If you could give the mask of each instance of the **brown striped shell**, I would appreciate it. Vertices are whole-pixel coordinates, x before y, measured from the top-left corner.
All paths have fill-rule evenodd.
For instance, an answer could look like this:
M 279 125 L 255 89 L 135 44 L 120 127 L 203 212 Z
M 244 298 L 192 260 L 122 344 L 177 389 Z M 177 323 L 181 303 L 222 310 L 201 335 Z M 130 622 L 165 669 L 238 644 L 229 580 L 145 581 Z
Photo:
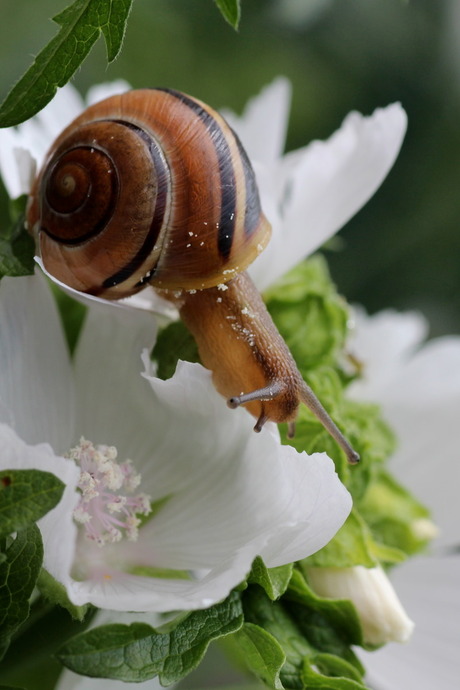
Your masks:
M 111 97 L 87 109 L 67 127 L 54 143 L 34 185 L 28 211 L 28 225 L 37 238 L 45 268 L 60 281 L 78 290 L 115 300 L 133 294 L 149 283 L 157 287 L 172 289 L 201 289 L 225 283 L 248 266 L 267 244 L 271 228 L 261 211 L 254 174 L 247 156 L 234 132 L 217 112 L 203 103 L 182 93 L 164 89 L 145 89 Z

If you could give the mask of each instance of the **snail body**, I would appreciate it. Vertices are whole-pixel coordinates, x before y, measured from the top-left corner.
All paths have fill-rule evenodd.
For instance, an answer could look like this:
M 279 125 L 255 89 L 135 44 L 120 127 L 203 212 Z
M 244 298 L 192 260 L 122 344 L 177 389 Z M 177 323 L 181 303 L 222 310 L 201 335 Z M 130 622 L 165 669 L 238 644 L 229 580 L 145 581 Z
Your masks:
M 236 134 L 216 111 L 198 100 L 176 91 L 165 89 L 145 89 L 114 96 L 88 108 L 65 129 L 52 146 L 34 184 L 29 201 L 27 220 L 47 272 L 74 289 L 107 299 L 128 297 L 150 284 L 178 305 L 180 314 L 197 341 L 203 364 L 212 370 L 216 388 L 228 398 L 231 408 L 243 404 L 257 419 L 255 429 L 259 431 L 267 420 L 290 423 L 292 432 L 300 401 L 307 404 L 341 445 L 352 463 L 357 461 L 357 456 L 303 380 L 291 355 L 273 323 L 258 292 L 245 270 L 269 242 L 271 228 L 261 209 L 254 173 L 248 158 Z

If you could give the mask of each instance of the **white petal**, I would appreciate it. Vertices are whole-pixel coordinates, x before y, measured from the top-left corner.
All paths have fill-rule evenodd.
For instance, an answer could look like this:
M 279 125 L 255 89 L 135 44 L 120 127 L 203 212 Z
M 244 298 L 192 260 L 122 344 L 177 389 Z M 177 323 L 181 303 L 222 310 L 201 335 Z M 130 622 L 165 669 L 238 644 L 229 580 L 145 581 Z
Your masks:
M 428 324 L 426 320 L 421 314 L 414 312 L 399 313 L 394 310 L 385 310 L 369 317 L 362 308 L 354 305 L 353 310 L 351 335 L 348 342 L 347 349 L 362 366 L 362 374 L 359 379 L 352 383 L 348 390 L 352 397 L 362 400 L 378 401 L 384 391 L 393 384 L 400 388 L 399 379 L 401 372 L 409 358 L 414 354 L 416 348 L 421 344 L 428 334 Z
M 156 421 L 153 397 L 147 383 L 141 376 L 142 368 L 141 351 L 147 347 L 150 351 L 155 341 L 156 322 L 152 314 L 126 308 L 114 309 L 106 303 L 92 305 L 88 311 L 75 354 L 75 376 L 77 392 L 76 430 L 74 442 L 82 435 L 96 444 L 105 443 L 116 446 L 121 457 L 134 459 L 138 469 L 142 467 L 146 444 L 148 449 L 146 463 L 155 440 Z
M 39 113 L 34 117 L 20 125 L 18 129 L 21 135 L 27 143 L 27 147 L 41 168 L 46 153 L 55 139 L 68 124 L 82 111 L 84 106 L 83 101 L 77 90 L 71 84 L 67 84 L 59 89 L 51 102 Z
M 71 367 L 68 352 L 56 306 L 44 279 L 40 275 L 20 278 L 4 277 L 0 284 L 0 394 L 2 421 L 9 423 L 25 441 L 31 444 L 48 441 L 57 452 L 66 452 L 73 432 L 74 398 Z
M 86 100 L 87 106 L 92 105 L 106 98 L 123 93 L 130 90 L 132 88 L 130 84 L 122 78 L 111 82 L 108 82 L 96 85 L 90 88 L 87 93 Z
M 14 199 L 24 194 L 28 194 L 30 190 L 33 177 L 35 173 L 36 167 L 35 161 L 27 148 L 27 142 L 24 140 L 16 129 L 17 128 L 10 128 L 0 129 L 0 173 L 6 189 L 10 198 Z
M 389 580 L 381 567 L 367 568 L 360 566 L 345 568 L 328 568 L 308 567 L 308 578 L 315 592 L 324 597 L 336 599 L 349 599 L 354 605 L 361 623 L 364 641 L 371 645 L 380 645 L 391 641 L 404 642 L 408 640 L 413 632 L 414 624 L 408 617 Z
M 74 557 L 76 537 L 76 528 L 72 518 L 72 513 L 79 500 L 79 495 L 76 488 L 80 473 L 74 462 L 68 459 L 56 456 L 48 444 L 42 444 L 33 446 L 25 444 L 11 428 L 4 424 L 0 424 L 0 446 L 2 450 L 0 457 L 0 469 L 37 469 L 53 473 L 65 483 L 64 493 L 59 504 L 38 522 L 42 535 L 44 547 L 44 567 L 49 572 L 65 586 L 69 586 L 69 573 Z
M 407 119 L 404 111 L 398 103 L 376 110 L 369 118 L 354 112 L 347 116 L 342 126 L 331 138 L 324 142 L 316 141 L 306 148 L 286 156 L 281 167 L 271 169 L 277 182 L 282 205 L 281 218 L 268 216 L 273 225 L 273 236 L 268 246 L 252 265 L 250 272 L 259 289 L 264 289 L 320 246 L 343 226 L 368 200 L 380 185 L 393 164 L 399 151 L 406 128 Z M 262 189 L 262 207 L 265 208 L 265 196 Z
M 434 558 L 420 557 L 412 559 L 396 568 L 392 576 L 397 592 L 415 623 L 415 631 L 410 641 L 404 645 L 390 644 L 375 652 L 370 653 L 360 652 L 360 656 L 368 672 L 368 679 L 371 686 L 377 690 L 390 690 L 403 689 L 432 690 L 437 687 L 446 690 L 458 690 L 458 642 L 460 638 L 460 559 L 458 555 L 444 558 Z
M 92 578 L 82 583 L 72 583 L 71 598 L 77 603 L 91 601 L 94 605 L 116 609 L 161 611 L 206 607 L 220 600 L 245 577 L 256 555 L 261 555 L 270 567 L 305 557 L 323 546 L 343 523 L 351 507 L 351 498 L 335 474 L 332 461 L 321 453 L 311 457 L 282 446 L 270 427 L 257 436 L 252 430 L 253 421 L 244 410 L 230 411 L 211 385 L 209 373 L 197 365 L 183 363 L 170 381 L 149 380 L 157 396 L 157 403 L 152 399 L 152 408 L 159 411 L 162 427 L 152 438 L 156 446 L 148 465 L 142 468 L 149 494 L 160 488 L 159 496 L 171 496 L 167 503 L 155 517 L 142 528 L 138 545 L 120 544 L 120 557 L 134 563 L 161 567 L 194 570 L 198 575 L 196 580 L 161 580 L 124 575 L 113 568 L 96 566 Z
M 236 132 L 241 140 L 243 145 L 251 160 L 261 164 L 268 165 L 273 163 L 281 156 L 284 149 L 291 96 L 291 86 L 289 80 L 283 77 L 278 77 L 255 97 L 249 100 L 241 117 L 223 108 L 222 113 L 226 119 Z
M 357 321 L 355 347 L 353 351 L 364 364 L 364 379 L 350 386 L 350 395 L 354 398 L 372 400 L 381 404 L 384 415 L 397 434 L 399 447 L 392 460 L 391 467 L 396 476 L 413 491 L 416 496 L 432 509 L 434 521 L 441 530 L 437 541 L 438 546 L 454 546 L 460 543 L 458 528 L 460 520 L 460 504 L 458 500 L 458 488 L 460 484 L 460 464 L 456 431 L 460 406 L 460 338 L 456 336 L 439 338 L 428 342 L 415 352 L 414 347 L 423 335 L 426 326 L 420 317 L 411 313 L 398 315 L 391 312 L 383 313 L 367 319 L 362 314 Z M 382 352 L 386 347 L 393 356 L 391 360 L 388 353 Z M 378 370 L 381 361 L 383 372 Z

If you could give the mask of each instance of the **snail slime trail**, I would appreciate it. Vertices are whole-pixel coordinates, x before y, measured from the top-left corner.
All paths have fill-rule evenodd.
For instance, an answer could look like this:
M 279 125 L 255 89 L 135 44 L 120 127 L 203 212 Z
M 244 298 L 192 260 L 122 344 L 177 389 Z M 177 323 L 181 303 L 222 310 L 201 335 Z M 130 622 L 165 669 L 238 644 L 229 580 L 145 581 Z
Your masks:
M 112 300 L 127 297 L 150 285 L 178 306 L 183 321 L 196 339 L 203 364 L 212 371 L 216 389 L 227 397 L 230 408 L 242 405 L 256 418 L 255 430 L 259 432 L 267 421 L 287 422 L 292 436 L 300 402 L 313 412 L 347 455 L 349 462 L 356 463 L 360 459 L 301 376 L 246 269 L 270 241 L 271 228 L 261 209 L 253 169 L 239 139 L 220 114 L 199 100 L 170 89 L 145 89 L 114 96 L 89 107 L 64 130 L 53 144 L 34 183 L 29 202 L 27 220 L 46 271 L 75 290 Z

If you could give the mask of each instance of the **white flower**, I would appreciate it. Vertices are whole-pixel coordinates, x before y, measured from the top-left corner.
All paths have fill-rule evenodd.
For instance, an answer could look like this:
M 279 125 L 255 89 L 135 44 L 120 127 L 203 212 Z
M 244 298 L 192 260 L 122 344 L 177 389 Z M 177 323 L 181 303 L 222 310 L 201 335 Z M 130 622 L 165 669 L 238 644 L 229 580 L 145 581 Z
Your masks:
M 248 270 L 258 288 L 263 290 L 327 241 L 367 202 L 380 185 L 396 159 L 406 130 L 407 117 L 399 103 L 375 111 L 369 118 L 354 112 L 349 114 L 339 130 L 326 141 L 314 141 L 307 146 L 283 156 L 290 97 L 290 83 L 285 79 L 280 77 L 249 102 L 242 117 L 238 118 L 228 112 L 224 113 L 240 137 L 254 166 L 261 197 L 261 205 L 272 225 L 272 237 L 267 247 Z
M 252 431 L 253 421 L 246 411 L 229 410 L 212 386 L 210 373 L 198 365 L 181 362 L 174 377 L 166 382 L 154 378 L 147 352 L 154 342 L 155 322 L 150 314 L 135 310 L 118 311 L 98 305 L 90 307 L 72 366 L 69 360 L 54 303 L 42 277 L 6 278 L 0 282 L 0 466 L 49 468 L 68 483 L 64 500 L 41 521 L 45 547 L 45 568 L 66 587 L 70 599 L 76 604 L 89 603 L 114 610 L 155 611 L 204 608 L 224 598 L 246 575 L 256 554 L 262 556 L 269 567 L 304 558 L 327 543 L 344 521 L 351 507 L 350 496 L 338 479 L 331 460 L 324 454 L 306 455 L 280 443 L 276 427 L 269 425 L 258 436 Z M 102 546 L 79 535 L 72 514 L 80 499 L 75 490 L 79 477 L 73 460 L 61 458 L 83 435 L 94 443 L 115 445 L 120 461 L 130 458 L 136 471 L 142 475 L 141 486 L 134 476 L 131 489 L 149 495 L 158 510 L 140 529 L 137 541 L 123 540 Z M 98 465 L 107 478 L 103 490 L 116 491 L 123 485 L 112 463 L 116 454 L 110 447 Z M 139 576 L 140 567 L 181 570 L 191 573 L 189 580 Z M 112 515 L 117 499 L 110 496 L 107 506 Z M 141 351 L 144 355 L 144 371 L 141 377 Z M 129 466 L 123 466 L 124 476 L 129 475 Z
M 364 641 L 370 645 L 381 645 L 388 642 L 406 642 L 412 634 L 414 625 L 405 612 L 391 584 L 381 567 L 367 568 L 360 566 L 346 568 L 318 567 L 308 567 L 307 572 L 309 582 L 317 594 L 324 597 L 339 599 L 348 599 L 354 604 L 362 627 Z
M 357 399 L 377 401 L 381 404 L 384 415 L 396 431 L 399 444 L 391 463 L 393 473 L 430 508 L 440 532 L 431 549 L 432 554 L 412 558 L 392 570 L 392 579 L 416 626 L 413 637 L 408 645 L 402 647 L 390 645 L 375 653 L 362 655 L 372 686 L 380 690 L 395 690 L 416 687 L 420 690 L 431 690 L 435 687 L 451 690 L 458 688 L 458 642 L 460 638 L 460 558 L 458 549 L 460 541 L 460 502 L 458 498 L 460 483 L 460 456 L 458 438 L 458 424 L 460 408 L 460 337 L 446 336 L 423 343 L 428 326 L 420 314 L 386 311 L 369 318 L 362 310 L 356 310 L 355 336 L 350 343 L 350 352 L 363 363 L 363 377 L 351 386 L 350 394 Z

